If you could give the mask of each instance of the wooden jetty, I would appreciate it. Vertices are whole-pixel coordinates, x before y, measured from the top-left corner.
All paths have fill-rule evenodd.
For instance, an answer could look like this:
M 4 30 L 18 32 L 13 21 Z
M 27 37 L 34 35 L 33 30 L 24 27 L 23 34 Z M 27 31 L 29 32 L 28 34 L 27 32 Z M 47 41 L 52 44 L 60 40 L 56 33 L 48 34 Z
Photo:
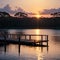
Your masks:
M 22 45 L 35 46 L 47 47 L 48 45 L 48 35 L 41 35 L 29 34 L 8 34 L 0 36 L 0 44 L 18 44 Z M 34 37 L 39 36 L 40 40 L 36 41 L 35 38 L 33 41 L 32 37 L 34 36 L 36 36 Z M 21 38 L 24 37 L 24 39 Z M 28 36 L 28 40 L 27 38 Z M 44 45 L 44 43 L 45 43 L 45 44 Z

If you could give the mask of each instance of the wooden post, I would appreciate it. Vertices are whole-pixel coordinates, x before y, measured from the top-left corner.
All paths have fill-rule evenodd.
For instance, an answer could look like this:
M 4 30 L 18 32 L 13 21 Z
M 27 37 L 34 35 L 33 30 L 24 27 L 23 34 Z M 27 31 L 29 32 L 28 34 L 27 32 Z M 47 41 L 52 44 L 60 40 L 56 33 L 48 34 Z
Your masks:
M 17 38 L 18 40 L 20 35 L 18 34 L 17 34 Z
M 48 34 L 47 36 L 47 47 L 48 45 Z
M 19 39 L 19 45 L 18 43 L 19 47 L 18 45 L 18 52 L 20 56 L 20 43 L 21 37 L 22 36 L 18 35 Z
M 21 37 L 19 35 L 19 44 L 20 46 L 20 41 Z
M 31 40 L 31 35 L 29 35 L 29 40 Z
M 7 43 L 6 40 L 6 35 L 4 34 L 3 36 L 5 41 L 4 40 L 5 45 Z
M 41 45 L 43 45 L 43 35 L 41 35 Z
M 26 34 L 25 36 L 25 41 L 26 39 Z
M 6 54 L 6 45 L 7 41 L 6 40 L 6 35 L 4 35 L 4 41 L 5 39 L 4 44 L 4 51 Z
M 6 52 L 6 44 L 5 42 L 4 49 L 5 54 Z

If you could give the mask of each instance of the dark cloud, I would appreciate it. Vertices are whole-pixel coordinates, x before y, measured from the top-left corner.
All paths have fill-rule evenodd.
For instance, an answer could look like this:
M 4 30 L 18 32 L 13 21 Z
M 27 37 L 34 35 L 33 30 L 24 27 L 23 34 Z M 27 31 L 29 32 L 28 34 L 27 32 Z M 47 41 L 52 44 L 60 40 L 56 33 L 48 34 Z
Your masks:
M 8 5 L 4 6 L 6 7 L 0 8 L 0 11 L 4 12 L 4 11 L 12 14 L 14 11 L 12 11 L 10 6 Z
M 29 15 L 37 15 L 35 13 L 29 12 L 24 11 L 21 7 L 15 7 L 14 6 L 15 10 L 12 10 L 9 4 L 8 4 L 2 8 L 0 8 L 1 13 L 2 12 L 6 12 L 10 14 L 14 14 L 18 12 L 23 12 L 28 14 Z
M 12 10 L 10 6 L 9 5 L 8 3 L 5 7 L 1 8 L 0 9 L 1 12 L 7 12 L 11 14 L 13 14 L 17 12 L 26 12 L 21 8 L 20 7 L 15 10 Z M 15 8 L 16 8 L 16 7 L 15 6 Z
M 57 12 L 60 12 L 60 8 L 56 9 L 45 9 L 41 12 L 38 13 L 42 14 L 49 14 Z

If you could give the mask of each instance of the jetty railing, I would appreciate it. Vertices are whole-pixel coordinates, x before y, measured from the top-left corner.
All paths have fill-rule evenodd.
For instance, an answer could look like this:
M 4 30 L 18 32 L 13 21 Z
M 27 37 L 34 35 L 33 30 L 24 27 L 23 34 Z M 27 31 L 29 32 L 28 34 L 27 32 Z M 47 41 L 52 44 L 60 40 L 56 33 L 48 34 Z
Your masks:
M 5 34 L 7 35 L 3 35 L 4 39 L 9 41 L 10 39 L 10 41 L 14 40 L 15 41 L 22 42 L 23 40 L 23 43 L 27 44 L 28 43 L 33 45 L 42 46 L 45 42 L 47 47 L 48 45 L 48 35 L 42 35 L 30 34 Z M 39 40 L 32 39 L 32 37 L 37 37 L 35 36 L 39 36 Z M 24 39 L 21 38 L 24 37 Z M 27 38 L 28 36 L 28 40 Z

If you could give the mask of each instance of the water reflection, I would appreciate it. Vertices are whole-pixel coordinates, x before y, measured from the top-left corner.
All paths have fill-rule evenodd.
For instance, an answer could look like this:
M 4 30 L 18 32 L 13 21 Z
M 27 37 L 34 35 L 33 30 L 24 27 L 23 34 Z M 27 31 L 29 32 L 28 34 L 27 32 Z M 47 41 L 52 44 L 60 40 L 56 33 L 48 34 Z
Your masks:
M 20 55 L 20 51 L 23 50 L 23 48 L 21 49 L 21 45 L 14 45 L 14 44 L 4 45 L 4 46 L 2 46 L 2 48 L 0 47 L 0 49 L 5 48 L 3 50 L 4 53 L 8 53 L 9 52 L 9 53 L 13 53 L 14 54 L 17 53 L 18 55 Z M 36 52 L 38 53 L 40 51 L 40 52 L 43 52 L 45 50 L 43 49 L 44 47 L 32 47 L 32 48 L 36 48 Z M 48 51 L 47 49 L 48 49 L 48 47 L 45 47 L 46 51 Z M 27 45 L 26 47 L 28 47 Z M 31 48 L 31 45 L 30 48 Z M 21 50 L 20 49 L 21 49 Z M 1 50 L 0 50 L 1 51 Z M 40 53 L 39 54 L 40 54 Z
M 52 36 L 53 41 L 57 42 L 55 43 L 60 43 L 60 36 Z
M 22 31 L 24 35 L 25 34 L 38 34 L 36 35 L 43 34 L 47 34 L 49 37 L 49 47 L 48 48 L 46 47 L 30 47 L 32 46 L 28 47 L 30 46 L 16 45 L 12 44 L 6 45 L 2 46 L 4 45 L 0 46 L 0 55 L 2 53 L 3 55 L 3 53 L 7 54 L 11 54 L 11 56 L 14 55 L 12 56 L 16 55 L 20 57 L 18 60 L 56 60 L 60 60 L 60 30 L 52 30 L 48 29 L 50 30 L 44 29 L 34 29 L 36 30 L 32 29 L 31 30 L 29 29 L 27 30 L 23 30 L 24 31 L 21 30 L 15 30 L 14 33 L 21 32 Z M 41 38 L 37 37 L 33 36 L 35 37 L 31 37 L 34 39 L 38 40 Z M 23 58 L 21 59 L 21 55 Z M 10 33 L 12 31 L 12 30 L 11 29 Z M 9 32 L 10 31 L 8 31 L 8 32 Z M 13 33 L 14 32 L 12 32 L 12 33 Z M 23 38 L 23 37 L 22 36 L 22 38 Z
M 36 35 L 38 35 L 40 34 L 40 30 L 38 28 L 36 31 Z M 40 40 L 40 36 L 37 36 L 36 39 L 36 40 Z
M 16 54 L 20 55 L 20 45 L 8 44 L 10 45 L 4 45 L 0 47 L 0 52 L 4 52 L 6 55 L 6 53 L 10 53 L 11 54 L 12 53 L 13 54 L 17 53 Z
M 36 48 L 37 60 L 43 60 L 43 55 L 40 51 L 40 48 L 38 47 Z M 41 49 L 41 51 L 42 51 L 42 50 Z

